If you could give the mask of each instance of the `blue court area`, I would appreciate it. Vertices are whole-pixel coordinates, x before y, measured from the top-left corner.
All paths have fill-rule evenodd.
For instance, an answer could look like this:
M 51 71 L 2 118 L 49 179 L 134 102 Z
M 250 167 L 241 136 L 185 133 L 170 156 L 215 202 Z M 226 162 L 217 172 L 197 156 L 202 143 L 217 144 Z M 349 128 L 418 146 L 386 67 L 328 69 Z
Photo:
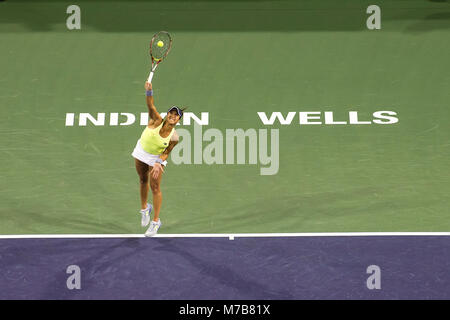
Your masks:
M 450 299 L 450 236 L 372 236 L 356 237 L 324 236 L 318 237 L 297 237 L 221 238 L 151 238 L 21 239 L 0 239 L 0 299 L 6 299 L 250 299 Z M 72 275 L 67 273 L 67 268 L 72 265 L 79 266 L 81 290 L 67 288 L 67 279 Z M 381 289 L 367 289 L 367 279 L 372 275 L 366 271 L 371 264 L 379 267 Z

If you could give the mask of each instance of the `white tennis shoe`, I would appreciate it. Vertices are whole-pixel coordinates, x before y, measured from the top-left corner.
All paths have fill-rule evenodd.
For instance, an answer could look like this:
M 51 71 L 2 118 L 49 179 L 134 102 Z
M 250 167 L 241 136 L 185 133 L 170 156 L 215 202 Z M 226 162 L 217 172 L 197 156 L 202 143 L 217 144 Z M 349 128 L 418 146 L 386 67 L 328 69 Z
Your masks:
M 159 218 L 158 221 L 159 222 L 151 221 L 150 226 L 146 232 L 145 231 L 145 236 L 148 237 L 152 237 L 156 235 L 159 229 L 162 224 Z
M 147 203 L 147 207 L 146 209 L 142 209 L 140 210 L 141 216 L 141 226 L 144 227 L 148 226 L 148 225 L 150 222 L 151 217 L 152 205 L 149 203 Z

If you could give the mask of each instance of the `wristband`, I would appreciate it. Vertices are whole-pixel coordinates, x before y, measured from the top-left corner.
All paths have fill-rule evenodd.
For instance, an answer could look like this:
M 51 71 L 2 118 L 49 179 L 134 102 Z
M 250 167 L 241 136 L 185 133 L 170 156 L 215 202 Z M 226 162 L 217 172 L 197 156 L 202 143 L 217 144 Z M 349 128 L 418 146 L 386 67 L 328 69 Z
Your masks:
M 147 90 L 146 92 L 146 96 L 153 96 L 153 90 Z
M 154 161 L 158 163 L 159 163 L 165 167 L 167 163 L 167 161 L 164 161 L 160 158 L 158 158 Z

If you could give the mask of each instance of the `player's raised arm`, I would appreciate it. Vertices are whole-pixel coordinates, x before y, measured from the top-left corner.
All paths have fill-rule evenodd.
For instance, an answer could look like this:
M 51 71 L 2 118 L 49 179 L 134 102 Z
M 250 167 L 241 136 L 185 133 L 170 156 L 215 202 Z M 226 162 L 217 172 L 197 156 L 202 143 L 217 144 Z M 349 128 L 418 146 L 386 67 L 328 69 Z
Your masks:
M 153 92 L 152 87 L 152 83 L 147 82 L 145 83 L 146 95 L 146 100 L 148 108 L 149 114 L 151 120 L 149 121 L 157 121 L 162 120 L 162 118 L 158 112 L 154 104 Z

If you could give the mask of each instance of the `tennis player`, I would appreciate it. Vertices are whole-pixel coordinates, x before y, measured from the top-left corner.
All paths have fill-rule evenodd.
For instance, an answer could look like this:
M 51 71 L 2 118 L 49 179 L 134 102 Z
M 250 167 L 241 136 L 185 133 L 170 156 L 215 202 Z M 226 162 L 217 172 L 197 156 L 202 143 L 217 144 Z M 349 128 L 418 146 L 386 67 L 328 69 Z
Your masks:
M 135 159 L 135 166 L 140 179 L 141 223 L 143 227 L 150 225 L 144 236 L 150 237 L 156 235 L 161 225 L 159 217 L 162 201 L 162 193 L 160 187 L 164 169 L 167 164 L 167 159 L 174 146 L 178 143 L 179 137 L 174 128 L 183 115 L 183 110 L 175 106 L 171 107 L 167 112 L 167 116 L 163 119 L 157 110 L 154 104 L 153 92 L 151 83 L 145 82 L 146 98 L 149 114 L 149 121 L 140 138 L 137 143 L 132 155 Z M 149 189 L 150 187 L 153 195 L 153 206 L 147 202 Z M 154 217 L 150 224 L 152 208 L 154 211 Z

